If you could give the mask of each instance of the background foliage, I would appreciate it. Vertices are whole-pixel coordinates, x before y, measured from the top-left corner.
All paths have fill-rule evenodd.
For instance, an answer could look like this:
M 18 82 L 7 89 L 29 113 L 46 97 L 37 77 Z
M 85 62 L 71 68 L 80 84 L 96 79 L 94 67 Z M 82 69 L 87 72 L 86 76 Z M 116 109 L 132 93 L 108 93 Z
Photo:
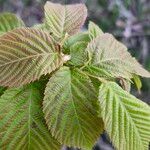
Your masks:
M 89 12 L 88 13 L 89 15 L 87 21 L 91 20 L 98 24 L 105 32 L 110 32 L 127 46 L 131 52 L 132 56 L 135 56 L 139 61 L 141 63 L 150 71 L 150 13 L 150 0 L 50 0 L 53 2 L 57 2 L 65 4 L 81 2 L 86 3 Z M 15 13 L 23 19 L 27 26 L 31 26 L 34 24 L 42 21 L 43 13 L 43 6 L 47 0 L 0 0 L 0 12 L 11 12 Z M 143 85 L 142 89 L 141 94 L 137 93 L 133 90 L 132 92 L 137 96 L 141 98 L 145 101 L 150 104 L 150 79 L 143 79 Z M 114 149 L 107 142 L 106 136 L 103 136 L 103 139 L 100 140 L 94 150 L 98 150 L 100 149 L 105 150 L 109 150 Z M 82 30 L 86 30 L 87 25 L 86 27 Z

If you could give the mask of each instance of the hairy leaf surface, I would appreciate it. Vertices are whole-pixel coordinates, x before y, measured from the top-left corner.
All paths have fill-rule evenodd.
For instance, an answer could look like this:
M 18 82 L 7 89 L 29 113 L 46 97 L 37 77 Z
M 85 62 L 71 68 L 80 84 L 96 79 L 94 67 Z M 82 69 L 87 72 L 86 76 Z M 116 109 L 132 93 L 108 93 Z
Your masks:
M 125 91 L 115 83 L 111 82 L 107 83 L 105 83 L 100 86 L 99 95 L 99 99 L 101 111 L 101 113 L 105 126 L 105 128 L 111 139 L 115 147 L 119 150 L 148 150 L 148 146 L 150 141 L 150 107 L 145 103 L 139 100 Z
M 68 54 L 69 52 L 70 54 L 70 48 L 74 45 L 79 42 L 83 42 L 87 44 L 87 46 L 90 41 L 89 34 L 86 32 L 80 32 L 82 33 L 78 33 L 68 38 L 64 43 L 63 48 L 63 52 Z
M 61 66 L 63 62 L 61 54 L 57 51 L 57 46 L 51 39 L 51 38 L 48 33 L 42 31 L 42 30 L 26 28 L 21 28 L 23 29 L 18 29 L 11 31 L 4 35 L 0 37 L 0 85 L 13 87 L 11 86 L 20 86 L 40 78 L 41 75 L 45 74 L 50 73 L 57 68 Z
M 107 33 L 102 35 L 101 36 L 96 38 L 88 44 L 87 50 L 89 54 L 89 65 L 87 66 L 85 66 L 85 70 L 91 74 L 93 74 L 97 76 L 108 78 L 114 77 L 117 78 L 122 77 L 128 79 L 132 78 L 132 75 L 135 74 L 145 77 L 150 77 L 150 73 L 143 68 L 127 51 L 127 49 L 123 44 L 119 42 L 110 34 Z
M 24 24 L 22 20 L 20 18 L 16 17 L 16 15 L 9 13 L 3 13 L 1 14 L 0 15 L 0 35 L 1 35 L 11 30 L 25 26 L 24 25 Z
M 85 5 L 84 4 L 66 5 L 56 4 L 49 2 L 47 2 L 44 8 L 45 8 L 45 17 L 46 25 L 49 30 L 56 38 L 57 39 L 62 39 L 65 35 L 67 33 L 70 35 L 77 33 L 84 23 L 85 20 L 87 16 L 87 10 Z
M 103 31 L 99 28 L 100 27 L 93 22 L 91 20 L 89 23 L 88 30 L 89 36 L 92 41 L 94 38 L 95 38 L 104 34 Z
M 5 92 L 0 99 L 0 149 L 5 150 L 5 149 L 14 150 L 60 150 L 60 146 L 58 142 L 54 139 L 52 137 L 47 128 L 43 115 L 42 109 L 41 107 L 43 95 L 41 91 L 41 88 L 36 88 L 44 85 L 37 85 L 31 84 L 29 85 L 24 87 L 9 89 L 5 91 Z
M 45 116 L 46 121 L 49 128 L 53 136 L 60 142 L 66 145 L 80 148 L 91 149 L 94 144 L 103 130 L 103 123 L 101 119 L 97 117 L 97 95 L 93 86 L 89 78 L 81 73 L 77 69 L 73 70 L 67 67 L 63 67 L 55 73 L 50 79 L 46 89 L 45 96 L 43 104 L 43 109 Z
M 75 66 L 79 66 L 84 65 L 85 61 L 86 63 L 88 59 L 88 55 L 86 51 L 85 50 L 87 47 L 87 43 L 85 42 L 76 42 L 75 44 L 70 47 L 70 52 L 71 58 L 70 63 Z
M 63 52 L 69 54 L 70 54 L 71 58 L 71 61 L 70 59 L 69 64 L 76 66 L 83 66 L 88 60 L 88 55 L 87 51 L 85 51 L 90 40 L 88 33 L 84 32 L 81 33 L 77 34 L 76 34 L 72 36 L 66 40 L 63 46 Z

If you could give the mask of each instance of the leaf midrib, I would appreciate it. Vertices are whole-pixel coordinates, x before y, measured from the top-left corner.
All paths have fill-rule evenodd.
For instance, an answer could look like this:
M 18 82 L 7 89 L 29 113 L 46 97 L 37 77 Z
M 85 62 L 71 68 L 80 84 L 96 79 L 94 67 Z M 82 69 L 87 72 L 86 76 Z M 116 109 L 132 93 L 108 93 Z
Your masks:
M 75 105 L 74 99 L 72 93 L 72 84 L 71 80 L 72 82 L 71 77 L 71 70 L 70 73 L 70 79 L 69 80 L 70 84 L 69 82 L 70 88 L 69 87 L 70 90 L 71 100 L 74 111 L 76 117 L 78 122 L 79 127 L 83 136 L 84 140 L 86 140 L 85 136 L 82 130 L 82 127 L 80 122 L 79 117 L 77 113 L 77 111 Z
M 138 137 L 140 140 L 142 145 L 140 145 L 144 147 L 142 140 L 140 136 L 138 128 L 134 122 L 130 114 L 130 112 L 128 112 L 128 111 L 124 105 L 121 103 L 124 103 L 120 101 L 122 100 L 117 101 L 119 102 L 119 106 L 120 104 L 121 106 L 124 110 L 124 111 L 127 115 L 130 121 L 130 122 L 134 127 L 135 133 Z M 118 98 L 119 99 L 120 99 L 120 95 L 119 97 L 115 92 L 114 97 L 117 96 Z M 109 86 L 108 88 L 111 92 L 112 90 L 112 94 L 114 92 Z
M 28 150 L 30 149 L 31 141 L 31 112 L 32 98 L 32 91 L 33 93 L 32 88 L 32 84 L 31 87 L 29 98 L 28 97 L 29 103 L 29 107 L 28 105 L 29 109 L 28 107 L 28 114 L 29 112 L 28 117 Z
M 39 54 L 26 57 L 25 57 L 12 61 L 6 63 L 1 65 L 0 66 L 1 67 L 11 64 L 21 61 L 28 59 L 30 59 L 36 57 L 44 56 L 48 55 L 46 56 L 51 55 L 58 55 L 58 53 L 45 53 L 43 54 Z

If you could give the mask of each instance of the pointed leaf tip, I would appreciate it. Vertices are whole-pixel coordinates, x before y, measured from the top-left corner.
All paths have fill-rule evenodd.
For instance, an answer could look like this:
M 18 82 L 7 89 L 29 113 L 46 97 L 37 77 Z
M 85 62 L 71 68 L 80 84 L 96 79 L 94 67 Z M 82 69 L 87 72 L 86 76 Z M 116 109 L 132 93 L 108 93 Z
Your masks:
M 86 149 L 91 149 L 101 133 L 103 132 L 103 123 L 101 118 L 97 117 L 97 111 L 95 107 L 97 104 L 97 95 L 95 90 L 89 78 L 81 73 L 80 73 L 78 69 L 71 69 L 67 67 L 63 67 L 56 71 L 50 79 L 48 83 L 45 91 L 45 95 L 43 103 L 43 110 L 47 124 L 52 134 L 60 143 L 67 145 L 71 147 L 76 147 Z
M 99 94 L 99 99 L 101 111 L 101 113 L 104 123 L 105 129 L 113 143 L 116 149 L 121 150 L 148 150 L 150 139 L 150 107 L 145 103 L 141 101 L 127 92 L 123 90 L 120 86 L 113 82 L 108 82 L 104 84 L 103 83 L 100 87 Z
M 17 28 L 24 27 L 25 26 L 23 21 L 14 14 L 12 13 L 0 13 L 0 35 L 2 35 L 9 31 L 10 31 Z
M 44 7 L 45 11 L 45 17 L 46 25 L 49 31 L 53 34 L 56 39 L 60 39 L 64 38 L 64 37 L 67 32 L 69 35 L 72 35 L 78 32 L 83 25 L 87 16 L 87 9 L 85 5 L 83 4 L 66 5 L 56 4 L 58 3 L 47 2 Z
M 113 35 L 106 33 L 99 36 L 94 39 L 89 43 L 87 48 L 86 51 L 88 51 L 89 56 L 90 64 L 89 66 L 85 67 L 86 71 L 90 72 L 91 73 L 93 72 L 94 74 L 107 78 L 112 78 L 110 77 L 117 78 L 121 77 L 127 79 L 131 79 L 133 74 L 136 74 L 145 77 L 150 77 L 150 73 L 142 67 L 140 63 L 134 58 L 131 55 L 127 50 L 126 46 L 120 42 L 115 39 Z

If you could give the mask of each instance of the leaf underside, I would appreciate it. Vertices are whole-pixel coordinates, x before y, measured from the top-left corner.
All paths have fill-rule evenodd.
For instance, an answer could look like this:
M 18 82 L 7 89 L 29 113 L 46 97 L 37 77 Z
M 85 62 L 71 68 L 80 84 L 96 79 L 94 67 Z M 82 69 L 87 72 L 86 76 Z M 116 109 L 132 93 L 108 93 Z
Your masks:
M 44 32 L 40 30 L 27 28 L 21 28 L 23 29 L 18 29 L 11 31 L 4 35 L 0 37 L 0 85 L 12 87 L 13 86 L 18 86 L 26 84 L 31 82 L 32 81 L 39 79 L 41 75 L 45 74 L 50 73 L 54 70 L 62 65 L 62 59 L 61 55 L 57 52 L 55 43 L 53 42 L 52 42 L 51 38 L 48 33 Z
M 17 18 L 14 14 L 8 13 L 3 13 L 1 14 L 0 15 L 0 35 L 1 35 L 11 30 L 25 26 L 23 22 L 20 18 Z
M 44 100 L 43 105 L 43 109 L 45 116 L 46 122 L 52 134 L 57 140 L 63 144 L 74 147 L 89 149 L 91 150 L 94 144 L 103 130 L 103 123 L 101 119 L 97 117 L 96 106 L 97 108 L 97 97 L 94 89 L 89 78 L 81 73 L 77 70 L 71 70 L 67 67 L 63 67 L 55 73 L 49 81 L 46 88 Z
M 145 103 L 139 100 L 125 91 L 115 83 L 111 82 L 110 83 L 106 83 L 101 85 L 99 92 L 99 99 L 101 110 L 101 114 L 104 122 L 105 128 L 113 143 L 115 147 L 119 150 L 148 150 L 149 143 L 150 141 L 150 107 Z
M 85 5 L 84 4 L 66 5 L 56 4 L 49 2 L 48 1 L 45 5 L 44 10 L 45 8 L 45 23 L 48 29 L 53 35 L 56 39 L 62 39 L 65 35 L 67 33 L 70 35 L 72 35 L 78 32 L 84 23 L 85 20 L 87 16 L 87 10 Z
M 9 13 L 4 13 L 0 14 L 0 106 L 0 149 L 5 150 L 61 150 L 61 144 L 76 148 L 81 148 L 84 150 L 91 150 L 96 141 L 105 128 L 115 148 L 119 150 L 148 150 L 150 142 L 150 107 L 146 104 L 130 94 L 131 83 L 131 79 L 133 79 L 139 91 L 142 85 L 139 76 L 150 77 L 150 73 L 141 66 L 136 59 L 132 57 L 125 46 L 114 38 L 112 34 L 104 33 L 94 22 L 89 22 L 88 31 L 78 33 L 86 20 L 87 14 L 87 7 L 83 4 L 65 5 L 49 2 L 44 5 L 45 17 L 43 23 L 33 26 L 33 28 L 25 28 L 23 21 L 13 14 Z M 39 79 L 43 75 L 40 81 L 25 86 L 24 85 Z M 119 81 L 123 89 L 119 85 L 114 82 L 110 82 L 107 80 L 115 81 Z M 1 86 L 18 87 L 9 89 Z M 65 58 L 70 60 L 66 64 Z M 51 76 L 47 73 L 51 73 L 55 71 Z M 65 57 L 64 53 L 70 56 Z M 63 66 L 64 62 L 68 67 Z
M 38 89 L 34 84 L 32 84 L 25 87 L 15 88 L 7 90 L 1 97 L 0 100 L 0 149 L 5 150 L 5 149 L 14 150 L 60 150 L 60 146 L 61 147 L 55 139 L 53 139 L 47 128 L 43 115 L 42 109 L 41 106 L 42 103 L 41 88 Z

